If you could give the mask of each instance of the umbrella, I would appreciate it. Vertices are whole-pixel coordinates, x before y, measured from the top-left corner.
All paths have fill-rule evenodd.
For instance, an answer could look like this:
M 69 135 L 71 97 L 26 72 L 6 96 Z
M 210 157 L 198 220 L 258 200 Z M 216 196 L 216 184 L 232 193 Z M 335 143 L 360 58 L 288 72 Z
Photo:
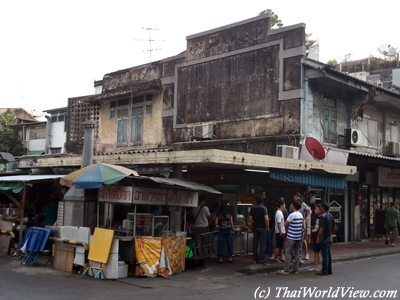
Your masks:
M 137 172 L 133 170 L 120 166 L 116 165 L 101 163 L 96 163 L 73 172 L 65 176 L 60 179 L 60 184 L 71 187 L 72 185 L 76 188 L 88 189 L 93 188 L 100 188 L 104 185 L 110 185 L 115 183 L 130 175 L 139 176 Z

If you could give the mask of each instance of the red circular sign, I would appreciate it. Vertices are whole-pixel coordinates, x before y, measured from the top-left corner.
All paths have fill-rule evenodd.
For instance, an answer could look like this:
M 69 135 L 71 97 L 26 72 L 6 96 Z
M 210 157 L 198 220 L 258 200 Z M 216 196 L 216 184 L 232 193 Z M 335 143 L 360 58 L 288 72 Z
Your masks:
M 326 155 L 325 150 L 322 144 L 316 139 L 312 137 L 307 137 L 305 141 L 305 144 L 308 151 L 315 159 L 320 160 L 324 159 Z

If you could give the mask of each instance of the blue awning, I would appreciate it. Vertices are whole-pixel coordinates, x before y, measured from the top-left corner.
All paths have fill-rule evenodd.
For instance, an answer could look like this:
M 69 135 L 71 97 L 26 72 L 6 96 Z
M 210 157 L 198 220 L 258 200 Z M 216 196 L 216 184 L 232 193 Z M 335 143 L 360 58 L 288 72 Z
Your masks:
M 346 177 L 344 176 L 329 174 L 305 172 L 300 172 L 281 170 L 270 170 L 270 177 L 275 180 L 283 181 L 288 182 L 315 187 L 338 189 L 344 190 L 347 187 L 346 182 Z

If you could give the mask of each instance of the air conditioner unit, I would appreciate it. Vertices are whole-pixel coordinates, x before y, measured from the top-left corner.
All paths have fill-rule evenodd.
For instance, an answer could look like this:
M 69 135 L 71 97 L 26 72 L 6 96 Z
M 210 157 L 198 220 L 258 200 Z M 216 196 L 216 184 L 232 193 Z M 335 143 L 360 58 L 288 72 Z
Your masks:
M 213 137 L 213 124 L 202 124 L 198 125 L 195 125 L 193 128 L 193 137 L 199 139 L 212 139 Z
M 388 142 L 386 148 L 386 154 L 392 156 L 400 156 L 400 143 L 398 142 Z
M 298 159 L 299 157 L 299 148 L 294 146 L 282 145 L 277 145 L 276 150 L 276 156 L 277 156 L 294 159 Z
M 345 139 L 346 145 L 353 146 L 365 146 L 363 142 L 364 139 L 361 131 L 356 129 L 348 128 L 350 129 L 345 129 Z

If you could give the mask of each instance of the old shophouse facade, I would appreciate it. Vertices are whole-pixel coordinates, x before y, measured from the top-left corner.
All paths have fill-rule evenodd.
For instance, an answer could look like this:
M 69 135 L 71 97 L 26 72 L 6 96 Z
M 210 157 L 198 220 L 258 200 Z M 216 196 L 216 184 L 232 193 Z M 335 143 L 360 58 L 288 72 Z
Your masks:
M 397 160 L 394 156 L 382 158 L 385 143 L 396 139 L 386 133 L 394 121 L 382 121 L 383 111 L 389 108 L 397 119 L 395 112 L 399 95 L 387 92 L 328 68 L 324 65 L 306 58 L 305 43 L 305 24 L 300 24 L 274 29 L 270 29 L 268 16 L 259 16 L 254 18 L 196 34 L 187 37 L 187 50 L 173 57 L 104 75 L 103 79 L 95 82 L 96 91 L 94 95 L 70 98 L 68 104 L 67 152 L 80 154 L 83 146 L 82 122 L 88 119 L 95 120 L 95 160 L 125 165 L 136 168 L 140 174 L 155 174 L 167 176 L 181 176 L 214 186 L 224 192 L 224 198 L 233 202 L 239 214 L 245 214 L 247 205 L 253 200 L 251 191 L 267 191 L 270 208 L 281 195 L 290 201 L 291 193 L 301 191 L 306 196 L 315 191 L 319 200 L 332 203 L 335 207 L 341 240 L 357 239 L 356 231 L 360 232 L 359 223 L 354 216 L 357 209 L 355 198 L 365 187 L 365 174 L 373 173 L 387 162 L 393 165 Z M 315 136 L 325 147 L 328 156 L 320 162 L 307 156 L 303 142 L 307 136 Z M 77 167 L 81 164 L 79 156 L 59 159 L 38 159 L 37 166 L 61 165 Z M 354 130 L 371 143 L 366 146 L 346 141 Z M 377 160 L 373 168 L 364 170 L 362 159 Z M 368 192 L 375 196 L 371 185 L 367 185 Z M 362 170 L 358 174 L 354 165 Z

